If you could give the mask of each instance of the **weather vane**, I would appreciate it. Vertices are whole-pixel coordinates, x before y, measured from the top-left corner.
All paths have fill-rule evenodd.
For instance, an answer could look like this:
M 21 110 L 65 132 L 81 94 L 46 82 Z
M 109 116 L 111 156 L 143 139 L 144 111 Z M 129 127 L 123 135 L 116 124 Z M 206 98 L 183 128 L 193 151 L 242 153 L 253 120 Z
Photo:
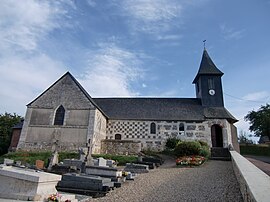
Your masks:
M 204 46 L 204 48 L 205 50 L 206 40 L 203 40 Z

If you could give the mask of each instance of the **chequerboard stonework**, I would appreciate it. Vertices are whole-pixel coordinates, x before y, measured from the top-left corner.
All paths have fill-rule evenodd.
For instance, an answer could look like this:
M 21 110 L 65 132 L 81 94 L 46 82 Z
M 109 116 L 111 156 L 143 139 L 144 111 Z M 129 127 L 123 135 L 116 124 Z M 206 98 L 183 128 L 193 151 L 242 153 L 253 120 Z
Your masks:
M 221 78 L 223 74 L 215 65 L 209 56 L 206 50 L 204 50 L 199 70 L 193 82 L 195 84 L 196 98 L 92 98 L 73 76 L 68 72 L 57 81 L 37 98 L 27 105 L 27 110 L 23 127 L 18 145 L 18 149 L 29 150 L 51 150 L 53 145 L 57 145 L 58 150 L 78 150 L 79 147 L 85 147 L 86 143 L 90 142 L 92 149 L 92 153 L 99 153 L 101 150 L 101 143 L 103 139 L 130 140 L 141 144 L 141 149 L 151 149 L 160 150 L 163 148 L 167 138 L 174 137 L 184 140 L 201 140 L 207 142 L 210 147 L 221 147 L 226 148 L 230 145 L 236 145 L 236 127 L 232 124 L 238 121 L 228 111 L 224 106 L 222 86 Z

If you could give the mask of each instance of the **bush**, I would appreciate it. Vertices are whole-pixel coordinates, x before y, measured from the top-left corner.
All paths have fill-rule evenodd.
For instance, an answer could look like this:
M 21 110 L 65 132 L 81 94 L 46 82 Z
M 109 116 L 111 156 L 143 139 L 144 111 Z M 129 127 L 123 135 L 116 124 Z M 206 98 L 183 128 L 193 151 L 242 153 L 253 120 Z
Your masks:
M 168 138 L 166 141 L 166 145 L 165 143 L 166 148 L 171 149 L 175 149 L 176 145 L 182 140 L 175 138 Z
M 240 145 L 240 153 L 243 155 L 249 155 L 266 156 L 270 156 L 270 146 L 266 145 L 267 146 L 261 145 Z
M 202 148 L 199 142 L 197 141 L 182 141 L 184 142 L 179 142 L 176 146 L 174 150 L 176 156 L 183 156 L 196 155 L 200 155 L 201 148 Z
M 208 158 L 210 155 L 210 149 L 208 145 L 204 146 L 202 146 L 200 150 L 200 155 L 206 157 L 204 158 Z
M 209 148 L 208 144 L 205 142 L 200 140 L 198 141 L 202 147 L 205 146 Z

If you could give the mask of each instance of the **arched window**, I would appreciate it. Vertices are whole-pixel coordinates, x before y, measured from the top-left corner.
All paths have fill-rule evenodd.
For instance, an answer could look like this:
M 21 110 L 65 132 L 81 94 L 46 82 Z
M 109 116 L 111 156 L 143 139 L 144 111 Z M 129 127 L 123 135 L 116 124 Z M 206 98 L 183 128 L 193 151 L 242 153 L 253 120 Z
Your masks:
M 54 125 L 63 125 L 64 121 L 65 114 L 65 110 L 63 106 L 61 106 L 63 105 L 59 106 L 57 110 L 56 110 L 54 122 Z
M 156 124 L 155 123 L 151 123 L 150 128 L 150 134 L 156 134 Z
M 182 123 L 180 123 L 179 126 L 179 130 L 180 132 L 184 132 L 185 130 L 184 124 Z
M 121 134 L 115 134 L 115 140 L 121 140 Z

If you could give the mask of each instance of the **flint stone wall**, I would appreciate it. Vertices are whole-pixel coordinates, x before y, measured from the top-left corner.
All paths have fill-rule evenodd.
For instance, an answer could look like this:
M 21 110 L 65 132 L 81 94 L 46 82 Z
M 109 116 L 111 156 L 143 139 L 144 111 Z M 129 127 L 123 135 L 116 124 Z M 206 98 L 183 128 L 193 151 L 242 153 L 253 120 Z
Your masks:
M 127 155 L 133 155 L 138 154 L 141 150 L 141 143 L 140 141 L 124 140 L 110 140 L 106 139 L 108 140 L 102 140 L 101 143 L 101 153 L 105 154 L 109 153 L 107 154 Z

